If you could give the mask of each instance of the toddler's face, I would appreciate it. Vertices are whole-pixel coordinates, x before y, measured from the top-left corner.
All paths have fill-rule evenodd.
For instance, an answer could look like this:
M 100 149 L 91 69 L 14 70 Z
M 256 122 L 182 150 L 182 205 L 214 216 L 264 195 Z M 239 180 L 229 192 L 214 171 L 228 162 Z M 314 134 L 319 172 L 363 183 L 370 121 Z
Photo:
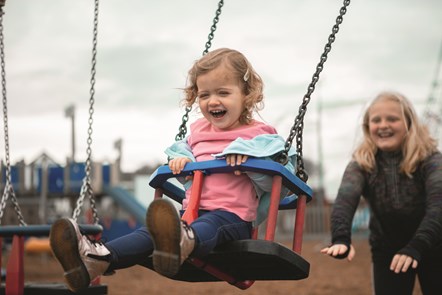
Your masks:
M 231 130 L 241 126 L 239 119 L 244 109 L 244 104 L 245 96 L 238 82 L 229 69 L 224 66 L 219 66 L 213 70 L 198 77 L 196 82 L 198 90 L 198 102 L 202 113 L 207 120 L 214 126 L 222 130 Z

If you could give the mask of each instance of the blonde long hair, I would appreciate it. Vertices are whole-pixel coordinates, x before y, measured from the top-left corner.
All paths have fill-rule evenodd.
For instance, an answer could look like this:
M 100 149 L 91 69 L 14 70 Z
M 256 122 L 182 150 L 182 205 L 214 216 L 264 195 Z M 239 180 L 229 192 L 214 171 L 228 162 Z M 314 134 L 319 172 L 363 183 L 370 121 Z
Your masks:
M 263 82 L 261 78 L 255 71 L 250 63 L 243 54 L 235 50 L 226 48 L 219 48 L 208 53 L 194 63 L 194 64 L 188 73 L 188 79 L 186 87 L 184 89 L 185 95 L 184 102 L 186 106 L 190 107 L 196 102 L 198 90 L 196 83 L 198 77 L 213 70 L 221 65 L 226 66 L 232 73 L 242 87 L 243 93 L 246 95 L 244 103 L 245 108 L 240 116 L 239 121 L 243 124 L 247 124 L 251 123 L 253 111 L 260 111 L 263 107 Z
M 353 159 L 365 170 L 369 172 L 373 172 L 376 165 L 375 158 L 378 149 L 372 140 L 369 133 L 369 114 L 373 105 L 382 101 L 393 101 L 399 103 L 406 124 L 407 132 L 402 147 L 403 160 L 400 166 L 400 171 L 411 177 L 413 172 L 415 171 L 420 162 L 437 150 L 437 142 L 430 134 L 426 126 L 421 123 L 410 101 L 402 94 L 394 92 L 382 92 L 373 100 L 365 112 L 362 125 L 363 135 L 364 135 L 361 143 L 355 150 L 353 154 Z

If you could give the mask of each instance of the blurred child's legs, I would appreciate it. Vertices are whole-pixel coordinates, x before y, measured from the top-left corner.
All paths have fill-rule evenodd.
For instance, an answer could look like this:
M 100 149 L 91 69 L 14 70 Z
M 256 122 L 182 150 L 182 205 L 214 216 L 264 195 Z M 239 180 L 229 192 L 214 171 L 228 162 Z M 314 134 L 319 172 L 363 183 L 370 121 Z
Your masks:
M 389 266 L 391 262 L 391 256 L 381 261 L 378 259 L 373 263 L 372 268 L 373 274 L 374 294 L 379 295 L 389 295 L 393 294 L 410 295 L 412 294 L 415 282 L 416 274 L 416 270 L 410 268 L 406 273 L 402 273 L 397 274 L 390 270 Z
M 110 241 L 105 244 L 110 251 L 112 256 L 110 269 L 115 270 L 129 267 L 137 264 L 145 266 L 154 248 L 153 242 L 146 227 L 143 226 L 128 234 Z
M 192 254 L 198 257 L 204 256 L 208 254 L 218 245 L 228 241 L 247 239 L 251 239 L 252 223 L 250 222 L 246 222 L 233 213 L 221 210 L 217 210 L 213 211 L 200 211 L 200 215 L 191 225 L 192 228 L 197 238 L 196 246 Z
M 373 264 L 372 268 L 373 272 L 374 290 L 374 294 L 379 295 L 402 294 L 400 295 L 412 294 L 416 283 L 416 277 L 418 277 L 421 289 L 423 295 L 437 295 L 441 294 L 442 286 L 442 255 L 438 248 L 436 248 L 422 257 L 418 265 L 417 269 L 410 268 L 404 273 L 397 274 L 390 270 L 390 264 L 395 252 L 389 253 L 382 253 L 379 249 L 375 250 L 375 255 L 373 258 Z
M 435 249 L 433 251 L 434 255 L 428 256 L 423 257 L 423 258 L 418 266 L 417 272 L 422 293 L 422 294 L 427 295 L 436 295 L 441 294 L 442 286 L 442 254 Z
M 60 219 L 52 225 L 50 239 L 52 248 L 64 270 L 67 283 L 71 290 L 78 291 L 86 288 L 95 277 L 105 273 L 110 274 L 115 270 L 129 267 L 137 264 L 147 266 L 154 249 L 154 240 L 146 227 L 141 227 L 131 233 L 103 244 L 99 242 L 91 240 L 86 236 L 82 234 L 76 222 L 70 219 Z M 158 239 L 156 246 L 160 245 L 159 257 L 162 258 L 162 249 L 176 249 L 176 253 L 166 253 L 167 260 L 157 258 L 157 266 L 163 275 L 172 276 L 178 271 L 179 266 L 189 254 L 202 257 L 210 253 L 217 245 L 230 241 L 251 238 L 252 223 L 243 220 L 233 213 L 220 210 L 199 212 L 200 216 L 189 226 L 181 221 L 179 216 L 171 202 L 161 200 L 155 202 L 157 210 L 152 211 L 147 215 L 154 218 L 149 222 Z M 166 235 L 159 234 L 158 230 L 162 230 Z M 170 220 L 174 220 L 176 222 L 165 222 Z M 175 246 L 169 247 L 172 242 Z M 155 254 L 154 256 L 154 269 L 155 267 Z
M 192 228 L 197 238 L 196 246 L 192 254 L 201 257 L 208 254 L 218 245 L 225 242 L 234 240 L 247 239 L 251 239 L 252 222 L 246 222 L 233 213 L 220 210 L 214 211 L 200 211 L 200 217 L 193 222 L 190 227 Z M 153 252 L 154 246 L 152 239 L 146 227 L 142 227 L 129 234 L 108 242 L 105 244 L 112 254 L 110 269 L 114 270 L 129 267 L 137 264 L 146 266 L 150 256 Z

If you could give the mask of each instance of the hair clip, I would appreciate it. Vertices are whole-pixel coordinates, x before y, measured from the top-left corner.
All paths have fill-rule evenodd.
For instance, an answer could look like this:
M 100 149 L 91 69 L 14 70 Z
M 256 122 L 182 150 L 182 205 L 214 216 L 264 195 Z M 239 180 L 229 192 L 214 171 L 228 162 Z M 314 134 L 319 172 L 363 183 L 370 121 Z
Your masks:
M 250 77 L 250 73 L 248 68 L 247 70 L 243 77 L 243 79 L 246 83 L 249 79 Z

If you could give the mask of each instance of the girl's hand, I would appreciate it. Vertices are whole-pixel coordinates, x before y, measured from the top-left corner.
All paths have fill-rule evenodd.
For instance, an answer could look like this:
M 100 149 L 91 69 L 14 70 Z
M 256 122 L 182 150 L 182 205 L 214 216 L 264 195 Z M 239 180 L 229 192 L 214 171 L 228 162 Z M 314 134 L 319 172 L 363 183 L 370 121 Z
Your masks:
M 348 251 L 348 247 L 344 244 L 334 244 L 334 245 L 323 248 L 320 252 L 327 255 L 337 258 L 338 255 L 341 255 L 347 252 Z M 353 246 L 351 244 L 349 253 L 347 257 L 348 261 L 351 261 L 354 257 L 356 253 L 356 252 Z
M 235 154 L 230 154 L 226 156 L 226 161 L 227 165 L 233 166 L 240 165 L 245 162 L 247 161 L 248 157 L 247 155 Z M 236 175 L 241 175 L 241 171 L 239 170 L 235 170 L 234 173 Z
M 173 174 L 179 174 L 184 168 L 187 162 L 188 164 L 192 160 L 186 157 L 178 157 L 180 158 L 176 158 L 169 161 L 168 165 Z
M 405 272 L 409 269 L 410 265 L 413 269 L 416 269 L 418 265 L 418 261 L 414 259 L 410 256 L 402 254 L 396 254 L 393 258 L 390 266 L 390 270 L 395 272 L 396 273 Z

